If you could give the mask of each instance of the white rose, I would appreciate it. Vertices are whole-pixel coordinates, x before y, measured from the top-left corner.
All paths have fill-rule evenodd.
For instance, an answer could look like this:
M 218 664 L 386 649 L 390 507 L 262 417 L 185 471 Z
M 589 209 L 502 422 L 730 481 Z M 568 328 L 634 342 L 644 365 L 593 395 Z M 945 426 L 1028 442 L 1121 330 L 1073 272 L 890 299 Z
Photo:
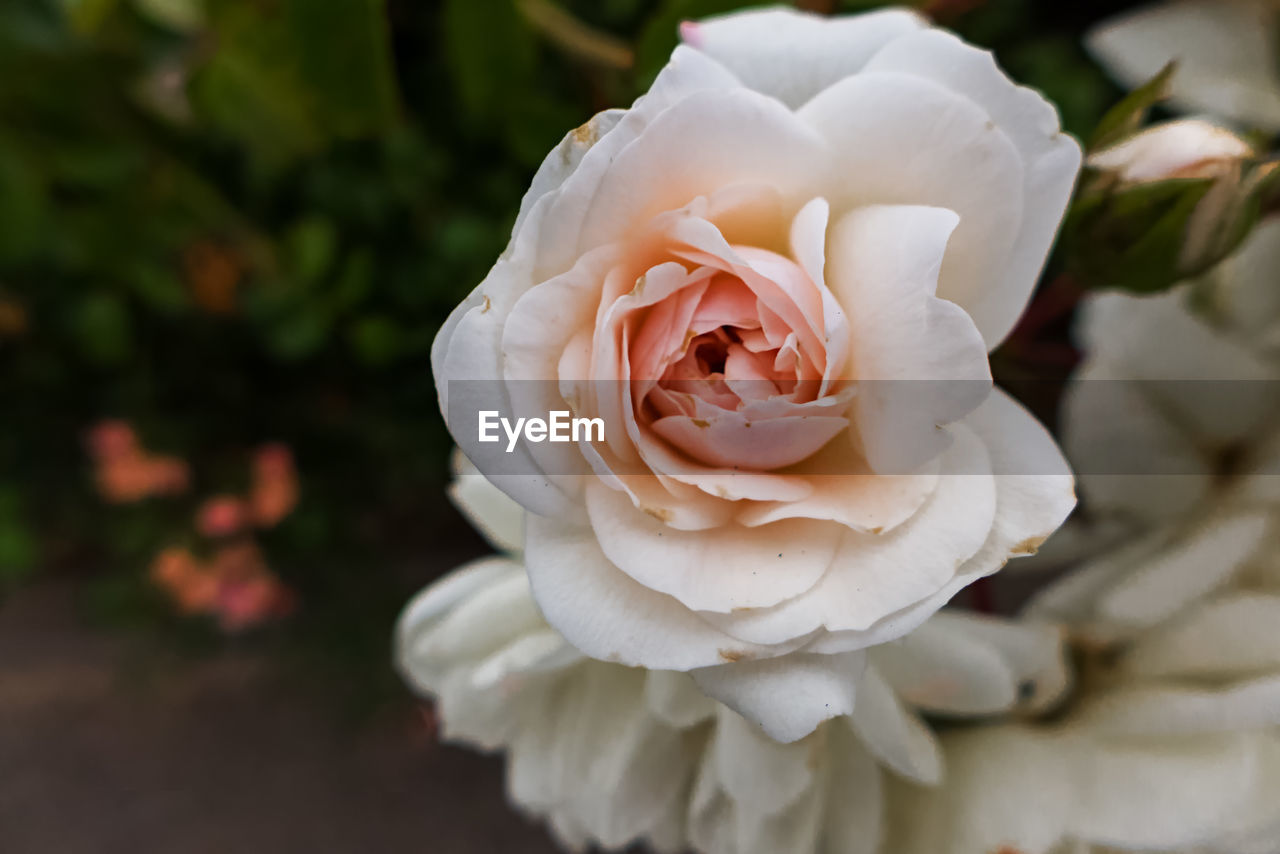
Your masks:
M 1011 82 L 985 53 L 899 9 L 837 20 L 772 9 L 694 23 L 649 92 L 628 110 L 604 112 L 573 133 L 545 160 L 520 208 L 510 245 L 486 279 L 448 319 L 433 348 L 433 365 L 443 408 L 459 446 L 488 478 L 527 509 L 525 555 L 534 595 L 551 625 L 589 657 L 692 674 L 700 686 L 786 742 L 804 737 L 826 718 L 853 711 L 850 672 L 860 666 L 861 650 L 915 628 L 965 585 L 1033 549 L 1059 525 L 1074 503 L 1070 475 L 1049 436 L 1022 408 L 991 388 L 986 351 L 1004 339 L 1029 297 L 1072 189 L 1081 154 L 1044 98 Z M 605 421 L 605 442 L 568 444 L 480 442 L 477 427 L 481 410 L 521 416 L 564 411 Z
M 547 820 L 559 839 L 577 851 L 594 844 L 613 849 L 644 838 L 658 851 L 698 850 L 712 854 L 796 854 L 876 852 L 883 834 L 885 773 L 922 784 L 935 785 L 944 776 L 938 744 L 923 714 L 956 719 L 997 718 L 1041 712 L 1062 698 L 1069 680 L 1059 627 L 945 610 L 899 641 L 869 649 L 867 667 L 847 675 L 860 698 L 853 713 L 825 722 L 797 742 L 778 744 L 737 713 L 705 696 L 686 673 L 644 670 L 585 658 L 544 622 L 534 604 L 518 553 L 475 561 L 429 586 L 406 607 L 397 630 L 397 662 L 408 683 L 434 701 L 445 738 L 489 749 L 505 750 L 509 794 L 520 807 Z M 461 460 L 452 495 L 474 524 L 498 543 L 517 540 L 521 524 L 516 506 Z

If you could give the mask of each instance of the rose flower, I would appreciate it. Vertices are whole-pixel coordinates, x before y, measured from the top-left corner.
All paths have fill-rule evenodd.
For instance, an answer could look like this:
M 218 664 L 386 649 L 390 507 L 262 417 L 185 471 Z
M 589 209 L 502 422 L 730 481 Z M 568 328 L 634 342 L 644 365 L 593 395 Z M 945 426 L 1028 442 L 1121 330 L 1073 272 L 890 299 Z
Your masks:
M 509 246 L 490 273 L 447 321 L 434 343 L 432 368 L 453 437 L 480 471 L 527 510 L 525 553 L 533 594 L 550 624 L 587 655 L 635 666 L 690 672 L 701 688 L 787 742 L 803 737 L 824 719 L 849 712 L 864 649 L 910 632 L 965 585 L 1036 549 L 1073 507 L 1072 480 L 1051 438 L 1031 416 L 991 386 L 987 353 L 1007 335 L 1030 296 L 1071 192 L 1081 154 L 1041 95 L 1011 83 L 989 56 L 901 9 L 835 20 L 775 9 L 732 15 L 682 27 L 683 42 L 647 93 L 628 110 L 605 111 L 566 137 L 541 166 L 521 206 Z M 513 418 L 565 411 L 604 422 L 604 441 L 480 441 L 476 420 L 486 410 Z

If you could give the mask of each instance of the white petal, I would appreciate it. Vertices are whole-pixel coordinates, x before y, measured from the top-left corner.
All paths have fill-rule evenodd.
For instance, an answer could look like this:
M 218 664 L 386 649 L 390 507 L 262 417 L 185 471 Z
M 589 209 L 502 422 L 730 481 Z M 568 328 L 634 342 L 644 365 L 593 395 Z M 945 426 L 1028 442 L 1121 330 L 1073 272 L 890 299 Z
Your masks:
M 938 282 L 937 295 L 967 308 L 977 305 L 994 282 L 1000 282 L 1008 269 L 1026 213 L 1026 177 L 1022 156 L 1007 135 L 978 104 L 926 78 L 897 72 L 870 72 L 847 78 L 821 93 L 801 109 L 798 115 L 820 132 L 835 153 L 834 167 L 844 180 L 823 190 L 835 218 L 856 207 L 874 204 L 918 205 L 945 208 L 958 213 L 960 220 L 948 247 Z M 992 326 L 979 328 L 989 348 L 1007 330 Z
M 1194 507 L 1212 486 L 1213 463 L 1196 437 L 1144 391 L 1144 384 L 1125 374 L 1123 367 L 1100 360 L 1092 360 L 1084 365 L 1069 385 L 1062 402 L 1063 433 L 1072 462 L 1076 465 L 1082 492 L 1096 513 L 1149 524 L 1174 519 Z
M 652 85 L 619 120 L 616 126 L 583 154 L 578 165 L 555 192 L 546 195 L 547 205 L 544 214 L 530 214 L 529 223 L 540 221 L 538 255 L 534 264 L 532 281 L 542 281 L 567 271 L 582 253 L 579 248 L 581 235 L 588 216 L 588 209 L 598 190 L 602 179 L 621 151 L 645 131 L 657 116 L 694 93 L 707 90 L 726 90 L 740 88 L 741 84 L 727 69 L 705 55 L 685 46 L 678 46 Z
M 899 37 L 927 26 L 925 18 L 908 10 L 888 10 L 854 16 L 825 17 L 783 8 L 735 13 L 683 25 L 681 32 L 685 43 L 710 55 L 733 72 L 746 85 L 796 108 L 839 79 L 858 72 L 881 47 Z
M 850 722 L 870 752 L 884 764 L 899 774 L 924 784 L 937 784 L 943 777 L 943 761 L 939 746 L 929 729 L 915 713 L 905 707 L 875 667 L 867 667 L 858 683 L 857 699 Z
M 831 776 L 827 785 L 827 800 L 825 806 L 825 841 L 828 851 L 844 854 L 876 854 L 881 850 L 884 821 L 884 798 L 881 768 L 849 728 L 836 725 L 828 728 L 826 749 Z
M 580 253 L 618 239 L 662 212 L 674 210 L 730 184 L 763 184 L 776 188 L 793 212 L 819 194 L 829 155 L 823 138 L 777 101 L 743 88 L 694 93 L 655 117 L 638 138 L 619 153 L 600 178 L 584 220 L 578 247 Z
M 757 661 L 744 661 L 690 671 L 702 690 L 748 719 L 759 724 L 770 738 L 787 743 L 798 740 L 811 733 L 822 721 L 854 711 L 855 683 L 866 662 L 861 654 L 818 655 L 794 653 L 780 658 Z
M 530 595 L 528 582 L 522 573 L 508 573 L 496 579 L 459 602 L 437 621 L 417 629 L 404 652 L 404 662 L 411 668 L 432 664 L 472 666 L 514 640 L 547 628 Z
M 1238 590 L 1199 604 L 1190 612 L 1178 619 L 1141 635 L 1125 655 L 1123 666 L 1126 671 L 1140 677 L 1156 677 L 1227 678 L 1280 670 L 1280 596 Z
M 999 389 L 995 389 L 986 402 L 957 427 L 957 436 L 970 429 L 983 440 L 994 471 L 995 514 L 982 548 L 959 567 L 950 581 L 929 596 L 888 615 L 867 630 L 843 638 L 836 636 L 828 637 L 826 649 L 844 648 L 844 644 L 869 645 L 900 637 L 918 627 L 965 586 L 1000 569 L 1012 557 L 1030 554 L 1065 520 L 1075 502 L 1069 470 L 1049 433 L 1024 409 Z
M 833 292 L 848 314 L 851 322 L 852 362 L 859 383 L 855 406 L 856 436 L 873 470 L 882 474 L 907 474 L 948 447 L 950 438 L 943 427 L 975 409 L 990 391 L 990 375 L 984 343 L 972 320 L 956 305 L 934 297 L 949 238 L 960 219 L 953 211 L 930 207 L 874 205 L 852 210 L 833 224 L 829 244 L 829 281 Z
M 752 813 L 776 814 L 803 797 L 814 782 L 813 745 L 780 743 L 762 734 L 758 726 L 729 710 L 723 708 L 718 715 L 714 740 L 709 748 L 718 785 L 736 804 L 737 808 Z
M 944 740 L 947 782 L 933 790 L 895 782 L 888 795 L 892 813 L 891 831 L 886 849 L 894 854 L 984 854 L 1005 848 L 1027 854 L 1051 854 L 1065 838 L 1070 812 L 1074 805 L 1078 754 L 1071 742 L 1029 728 L 1002 726 L 957 730 Z
M 536 202 L 545 195 L 559 188 L 578 167 L 587 151 L 613 130 L 628 112 L 621 109 L 610 109 L 597 114 L 581 126 L 566 134 L 560 143 L 543 160 L 521 202 L 517 217 L 512 229 L 513 234 L 519 233 Z
M 455 478 L 448 488 L 449 497 L 457 507 L 465 513 L 468 519 L 496 549 L 510 553 L 517 553 L 523 548 L 524 510 L 521 506 L 482 476 L 460 450 L 455 449 L 451 461 Z
M 648 588 L 672 596 L 690 609 L 726 613 L 739 608 L 769 607 L 810 590 L 829 568 L 844 530 L 840 526 L 823 520 L 789 519 L 758 527 L 748 528 L 732 524 L 701 531 L 680 531 L 634 506 L 626 495 L 597 482 L 587 486 L 587 506 L 593 529 L 606 556 L 617 567 Z
M 1068 664 L 1064 629 L 1060 626 L 1027 618 L 1005 619 L 978 614 L 943 610 L 933 620 L 951 628 L 952 637 L 963 635 L 993 648 L 1010 670 L 1017 685 L 1017 705 L 1020 709 L 1043 710 L 1059 700 L 1069 687 L 1071 674 Z
M 957 630 L 941 611 L 914 631 L 897 641 L 873 647 L 868 651 L 871 663 L 902 700 L 927 712 L 963 715 L 992 713 L 1012 708 L 1018 697 L 1018 686 L 1012 669 L 994 648 Z
M 1119 735 L 1152 738 L 1170 735 L 1228 732 L 1280 725 L 1280 676 L 1270 676 L 1235 684 L 1229 687 L 1209 689 L 1142 685 L 1118 689 L 1099 697 L 1082 712 L 1082 725 L 1105 736 Z
M 768 647 L 742 642 L 716 629 L 673 598 L 642 586 L 608 562 L 591 530 L 532 515 L 527 520 L 526 561 L 533 593 L 548 622 L 585 654 L 597 659 L 653 669 L 685 670 L 766 655 L 786 653 L 788 646 Z M 803 638 L 789 646 L 799 646 Z
M 718 707 L 716 703 L 700 691 L 694 681 L 688 674 L 671 671 L 652 670 L 647 672 L 645 688 L 645 701 L 648 708 L 653 714 L 671 726 L 681 728 L 692 727 L 714 716 Z
M 1258 394 L 1256 384 L 1277 379 L 1277 369 L 1248 348 L 1247 343 L 1211 326 L 1189 308 L 1187 289 L 1180 288 L 1148 298 L 1110 292 L 1090 299 L 1085 305 L 1081 323 L 1082 340 L 1094 360 L 1104 362 L 1109 369 L 1106 379 L 1128 380 L 1196 440 L 1225 443 L 1236 442 L 1251 436 L 1273 416 L 1277 407 L 1273 396 Z
M 1127 627 L 1151 626 L 1171 616 L 1223 583 L 1252 555 L 1267 531 L 1267 517 L 1261 514 L 1249 513 L 1205 520 L 1186 536 L 1172 543 L 1146 561 L 1132 566 L 1126 576 L 1098 602 L 1098 614 L 1101 619 Z
M 529 452 L 527 444 L 519 442 L 510 454 L 505 451 L 505 443 L 482 443 L 478 436 L 478 413 L 482 411 L 512 412 L 509 390 L 502 381 L 502 361 L 500 345 L 504 321 L 503 311 L 484 289 L 528 272 L 523 264 L 508 260 L 500 262 L 480 286 L 482 302 L 464 312 L 449 331 L 449 337 L 439 348 L 440 358 L 433 360 L 433 368 L 447 426 L 460 449 L 493 484 L 527 509 L 548 514 L 568 514 L 573 510 L 565 492 L 539 466 Z M 438 344 L 446 333 L 443 329 L 436 339 Z
M 1242 829 L 1232 824 L 1236 814 L 1256 799 L 1260 758 L 1255 739 L 1236 735 L 1217 738 L 1179 739 L 1144 745 L 1107 742 L 1085 751 L 1077 797 L 1080 801 L 1071 822 L 1076 833 L 1096 843 L 1141 850 L 1181 850 L 1220 840 L 1226 832 Z
M 521 574 L 520 564 L 501 558 L 487 558 L 472 562 L 428 586 L 411 600 L 399 617 L 396 628 L 396 661 L 404 677 L 420 691 L 433 692 L 449 663 L 420 654 L 420 644 L 431 637 L 443 619 L 461 604 L 489 589 Z
M 936 491 L 911 519 L 887 533 L 877 534 L 848 531 L 829 572 L 808 593 L 769 609 L 748 609 L 726 614 L 704 614 L 705 619 L 736 637 L 759 643 L 773 643 L 802 636 L 822 626 L 832 632 L 850 630 L 839 650 L 861 648 L 900 636 L 909 630 L 881 626 L 885 619 L 927 600 L 954 580 L 957 567 L 975 554 L 987 538 L 996 515 L 996 477 L 975 472 L 989 471 L 988 452 L 968 429 L 960 425 L 955 431 L 956 441 L 945 454 Z M 945 599 L 930 607 L 929 614 L 941 607 Z
M 927 78 L 973 101 L 983 109 L 1016 146 L 1024 165 L 1023 218 L 1007 263 L 1001 274 L 970 300 L 960 301 L 984 335 L 988 348 L 993 348 L 1009 333 L 1029 299 L 1067 205 L 1081 162 L 1081 149 L 1074 139 L 1061 133 L 1058 115 L 1053 105 L 1034 90 L 1016 85 L 998 68 L 991 53 L 968 45 L 949 33 L 930 28 L 888 43 L 867 65 L 866 72 L 897 71 Z M 939 295 L 959 300 L 946 291 Z
M 1154 4 L 1109 20 L 1088 34 L 1086 42 L 1090 51 L 1127 88 L 1136 88 L 1159 72 L 1170 60 L 1180 62 L 1172 83 L 1172 102 L 1182 110 L 1206 112 L 1273 131 L 1280 128 L 1280 84 L 1276 72 L 1276 54 L 1273 44 L 1274 24 L 1265 3 L 1225 2 L 1218 0 L 1176 0 Z

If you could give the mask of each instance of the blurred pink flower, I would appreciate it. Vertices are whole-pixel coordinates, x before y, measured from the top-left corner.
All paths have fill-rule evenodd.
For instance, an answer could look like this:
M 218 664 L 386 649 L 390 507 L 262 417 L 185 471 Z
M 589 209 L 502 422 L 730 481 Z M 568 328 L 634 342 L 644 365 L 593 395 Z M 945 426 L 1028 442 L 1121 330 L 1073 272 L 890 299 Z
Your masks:
M 86 433 L 86 443 L 95 463 L 95 480 L 99 491 L 104 499 L 113 503 L 130 503 L 155 495 L 173 495 L 183 493 L 189 486 L 189 470 L 186 462 L 176 457 L 150 454 L 140 445 L 135 431 L 127 422 L 111 419 L 97 423 Z
M 220 547 L 209 561 L 202 562 L 185 548 L 170 548 L 159 553 L 153 561 L 150 573 L 152 581 L 168 595 L 180 612 L 191 615 L 202 614 L 216 617 L 220 628 L 226 632 L 238 632 L 290 615 L 296 608 L 296 595 L 270 571 L 258 546 L 250 540 Z
M 298 500 L 299 486 L 292 453 L 287 446 L 279 443 L 273 443 L 261 447 L 255 455 L 253 463 L 253 482 L 250 499 L 253 518 L 257 525 L 268 528 L 277 524 L 293 510 Z
M 87 431 L 86 442 L 92 455 L 99 460 L 115 459 L 128 455 L 136 454 L 139 450 L 136 434 L 128 423 L 117 419 L 109 419 L 99 422 Z
M 214 574 L 205 569 L 189 550 L 175 547 L 164 550 L 153 561 L 150 574 L 153 582 L 168 594 L 182 612 L 188 614 L 208 613 L 216 604 L 218 591 L 218 582 Z
M 219 624 L 224 631 L 237 632 L 285 616 L 292 612 L 295 602 L 293 594 L 273 576 L 262 576 L 253 578 L 225 583 L 219 589 L 218 604 Z
M 229 536 L 242 530 L 248 522 L 249 509 L 245 502 L 238 497 L 230 495 L 218 495 L 205 501 L 197 511 L 196 526 L 200 533 L 208 537 L 217 538 Z

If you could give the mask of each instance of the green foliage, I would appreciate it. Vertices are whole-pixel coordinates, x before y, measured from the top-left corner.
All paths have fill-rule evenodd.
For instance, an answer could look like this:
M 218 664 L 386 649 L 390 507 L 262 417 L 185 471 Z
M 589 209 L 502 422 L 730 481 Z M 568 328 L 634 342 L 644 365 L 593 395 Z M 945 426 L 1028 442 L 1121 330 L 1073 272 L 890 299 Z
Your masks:
M 1070 260 L 1072 273 L 1093 287 L 1118 288 L 1144 293 L 1164 290 L 1187 276 L 1180 264 L 1180 255 L 1188 225 L 1197 205 L 1211 188 L 1213 181 L 1208 179 L 1174 179 L 1140 185 L 1086 197 L 1074 205 L 1063 228 L 1062 251 Z

